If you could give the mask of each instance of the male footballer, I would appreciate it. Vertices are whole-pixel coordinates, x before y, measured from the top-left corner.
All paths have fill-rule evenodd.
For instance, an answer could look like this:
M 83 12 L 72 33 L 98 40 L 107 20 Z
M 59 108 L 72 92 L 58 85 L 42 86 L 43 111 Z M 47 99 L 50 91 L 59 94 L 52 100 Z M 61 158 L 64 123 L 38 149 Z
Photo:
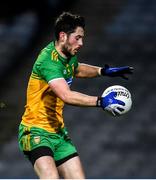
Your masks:
M 108 66 L 103 67 L 93 66 L 81 63 L 79 63 L 76 55 L 77 53 L 83 45 L 83 41 L 85 30 L 85 19 L 79 15 L 72 14 L 68 12 L 64 12 L 56 19 L 54 28 L 55 30 L 55 39 L 46 46 L 40 53 L 33 66 L 27 89 L 27 100 L 24 113 L 19 128 L 19 143 L 20 149 L 29 160 L 31 162 L 34 169 L 39 178 L 48 179 L 56 179 L 60 178 L 71 179 L 84 179 L 85 177 L 84 171 L 76 148 L 69 136 L 64 122 L 63 113 L 62 115 L 64 104 L 67 104 L 77 106 L 96 107 L 100 107 L 114 115 L 120 114 L 124 105 L 122 101 L 115 99 L 116 94 L 111 92 L 105 97 L 92 96 L 71 90 L 70 88 L 73 78 L 89 78 L 109 76 L 114 77 L 119 76 L 125 78 L 127 77 L 125 75 L 132 73 L 133 68 L 128 66 L 112 68 Z M 116 104 L 115 108 L 107 108 L 111 104 Z

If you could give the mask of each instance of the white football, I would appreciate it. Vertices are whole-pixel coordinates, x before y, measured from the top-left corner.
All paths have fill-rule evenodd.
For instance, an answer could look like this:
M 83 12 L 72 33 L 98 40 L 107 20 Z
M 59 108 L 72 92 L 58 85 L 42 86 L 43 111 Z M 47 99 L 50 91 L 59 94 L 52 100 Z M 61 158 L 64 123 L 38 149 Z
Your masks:
M 121 115 L 126 113 L 130 110 L 132 105 L 132 101 L 131 94 L 128 89 L 122 86 L 118 85 L 114 85 L 109 87 L 105 90 L 104 91 L 102 95 L 102 97 L 104 97 L 110 93 L 111 92 L 117 92 L 117 96 L 114 98 L 122 101 L 125 103 L 125 106 L 121 107 L 124 109 L 121 113 Z M 113 104 L 112 103 L 111 107 L 115 107 L 117 105 Z

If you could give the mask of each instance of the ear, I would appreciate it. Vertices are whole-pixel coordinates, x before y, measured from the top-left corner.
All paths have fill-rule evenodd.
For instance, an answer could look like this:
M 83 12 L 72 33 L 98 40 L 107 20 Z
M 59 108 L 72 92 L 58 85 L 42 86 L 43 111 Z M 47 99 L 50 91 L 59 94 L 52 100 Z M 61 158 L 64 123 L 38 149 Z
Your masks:
M 59 37 L 60 41 L 65 42 L 67 39 L 67 34 L 65 32 L 61 31 L 59 34 Z

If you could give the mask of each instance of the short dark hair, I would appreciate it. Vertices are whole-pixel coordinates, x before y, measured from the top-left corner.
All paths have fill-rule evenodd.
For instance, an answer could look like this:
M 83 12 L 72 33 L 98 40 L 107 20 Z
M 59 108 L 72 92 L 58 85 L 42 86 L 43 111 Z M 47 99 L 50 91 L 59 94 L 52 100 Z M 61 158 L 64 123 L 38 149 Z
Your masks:
M 85 26 L 85 21 L 84 17 L 80 16 L 81 15 L 72 14 L 68 12 L 64 12 L 56 19 L 54 27 L 55 35 L 56 40 L 60 39 L 59 38 L 59 33 L 62 31 L 68 34 L 73 33 L 77 26 L 78 27 L 82 27 L 84 30 Z

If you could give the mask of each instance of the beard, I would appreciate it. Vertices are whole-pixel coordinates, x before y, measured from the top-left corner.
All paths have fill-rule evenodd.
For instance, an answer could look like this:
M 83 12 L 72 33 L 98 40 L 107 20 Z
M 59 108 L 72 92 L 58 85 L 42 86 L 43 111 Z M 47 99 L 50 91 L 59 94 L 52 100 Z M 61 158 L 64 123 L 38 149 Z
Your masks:
M 62 52 L 68 59 L 72 57 L 73 56 L 75 56 L 71 54 L 70 49 L 69 47 L 71 46 L 67 43 L 68 44 L 65 44 L 62 48 Z

